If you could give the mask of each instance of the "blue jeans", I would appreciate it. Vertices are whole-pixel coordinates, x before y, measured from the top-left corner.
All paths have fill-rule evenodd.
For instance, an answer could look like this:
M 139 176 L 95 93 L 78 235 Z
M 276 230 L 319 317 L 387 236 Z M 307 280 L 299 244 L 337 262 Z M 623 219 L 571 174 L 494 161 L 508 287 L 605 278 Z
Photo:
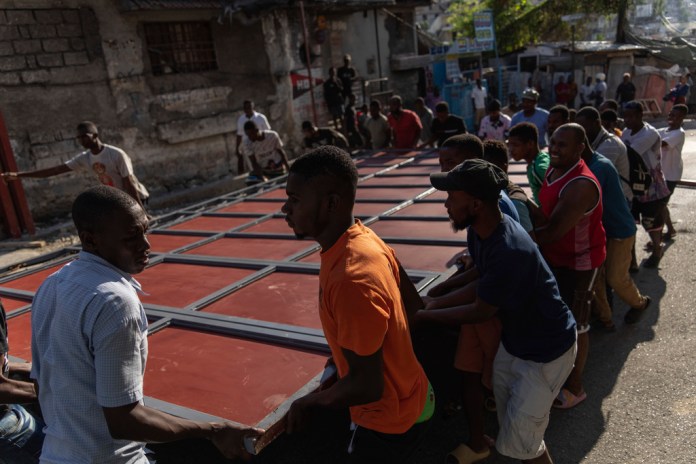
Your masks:
M 0 413 L 0 464 L 38 464 L 44 437 L 43 429 L 44 423 L 39 419 L 34 418 L 27 410 L 20 405 L 8 405 L 8 409 Z M 4 406 L 0 406 L 1 412 Z

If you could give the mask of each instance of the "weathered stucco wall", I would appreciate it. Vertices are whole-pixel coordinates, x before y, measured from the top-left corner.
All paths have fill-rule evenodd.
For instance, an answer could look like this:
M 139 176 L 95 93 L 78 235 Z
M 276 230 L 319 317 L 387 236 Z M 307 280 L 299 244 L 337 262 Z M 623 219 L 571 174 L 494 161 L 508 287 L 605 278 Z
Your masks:
M 120 0 L 11 0 L 0 3 L 0 110 L 4 114 L 20 170 L 41 169 L 63 163 L 82 150 L 75 141 L 75 126 L 82 120 L 92 120 L 100 126 L 102 141 L 122 148 L 132 157 L 136 174 L 154 196 L 213 181 L 236 172 L 236 122 L 245 99 L 252 99 L 282 137 L 290 154 L 300 152 L 301 135 L 300 124 L 311 113 L 305 67 L 298 53 L 303 41 L 299 8 L 280 9 L 253 16 L 238 14 L 231 18 L 221 16 L 222 10 L 165 10 L 126 12 L 119 10 Z M 378 78 L 377 45 L 379 41 L 382 74 L 391 78 L 389 86 L 409 100 L 416 92 L 417 73 L 392 73 L 389 64 L 390 54 L 414 50 L 413 37 L 409 29 L 384 13 L 378 11 L 376 32 L 374 11 L 325 14 L 320 10 L 308 11 L 311 35 L 318 16 L 329 18 L 327 40 L 319 47 L 320 55 L 312 65 L 315 78 L 324 79 L 330 65 L 341 65 L 343 53 L 351 53 L 362 77 Z M 199 21 L 210 23 L 218 70 L 154 75 L 145 38 L 146 22 L 184 22 Z M 23 180 L 34 217 L 39 218 L 67 212 L 76 194 L 97 181 L 88 173 L 71 173 L 52 178 Z M 315 93 L 319 115 L 326 114 L 320 84 Z
M 235 171 L 236 119 L 241 113 L 242 101 L 248 98 L 256 101 L 258 110 L 265 112 L 275 127 L 287 125 L 284 110 L 269 111 L 276 102 L 276 83 L 271 73 L 261 21 L 244 24 L 227 20 L 218 23 L 219 11 L 205 10 L 122 13 L 116 0 L 89 1 L 89 7 L 78 1 L 17 1 L 0 4 L 0 108 L 7 122 L 11 140 L 20 169 L 40 169 L 62 163 L 82 150 L 75 141 L 75 125 L 86 118 L 99 124 L 103 141 L 122 147 L 132 157 L 136 173 L 154 195 L 217 179 Z M 219 70 L 154 76 L 151 71 L 143 29 L 143 22 L 206 21 L 210 23 Z M 38 218 L 67 211 L 75 195 L 94 182 L 89 173 L 70 173 L 59 177 L 24 181 L 32 212 Z

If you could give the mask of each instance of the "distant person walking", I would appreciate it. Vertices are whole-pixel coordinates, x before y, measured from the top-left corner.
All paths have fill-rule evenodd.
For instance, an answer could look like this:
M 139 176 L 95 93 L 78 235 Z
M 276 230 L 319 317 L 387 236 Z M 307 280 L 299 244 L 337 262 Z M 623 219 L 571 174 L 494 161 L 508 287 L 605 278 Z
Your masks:
M 473 106 L 475 111 L 475 121 L 476 129 L 480 128 L 481 119 L 485 116 L 486 112 L 486 102 L 488 95 L 487 89 L 484 87 L 482 85 L 481 79 L 476 79 L 476 85 L 471 93 L 471 97 L 473 102 Z

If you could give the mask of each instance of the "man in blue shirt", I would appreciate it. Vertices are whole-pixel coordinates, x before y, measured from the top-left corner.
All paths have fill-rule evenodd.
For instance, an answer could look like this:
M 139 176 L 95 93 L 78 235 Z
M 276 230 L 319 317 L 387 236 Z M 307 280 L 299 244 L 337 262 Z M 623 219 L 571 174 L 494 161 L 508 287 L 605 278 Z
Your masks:
M 602 192 L 603 213 L 602 221 L 606 234 L 606 260 L 598 275 L 595 290 L 595 302 L 600 321 L 606 329 L 613 330 L 612 312 L 607 297 L 607 283 L 615 293 L 631 307 L 624 319 L 629 324 L 637 322 L 644 313 L 651 301 L 650 297 L 641 295 L 630 275 L 631 251 L 635 242 L 636 225 L 623 192 L 618 172 L 612 162 L 607 158 L 592 149 L 587 140 L 582 157 L 599 182 Z
M 543 439 L 551 406 L 572 368 L 577 348 L 576 324 L 570 311 L 561 298 L 556 281 L 536 245 L 520 225 L 501 213 L 497 200 L 501 190 L 507 186 L 507 178 L 501 169 L 485 161 L 476 159 L 466 161 L 448 173 L 431 174 L 431 183 L 436 189 L 449 192 L 445 205 L 454 227 L 459 230 L 468 229 L 468 246 L 475 265 L 469 271 L 472 281 L 477 278 L 475 301 L 471 304 L 443 309 L 417 311 L 415 321 L 429 321 L 455 325 L 477 323 L 499 315 L 502 325 L 501 343 L 494 362 L 493 383 L 500 429 L 495 446 L 502 455 L 534 463 L 552 463 Z M 512 266 L 518 270 L 516 279 L 509 278 Z
M 536 126 L 539 134 L 539 147 L 544 149 L 547 145 L 546 138 L 549 112 L 536 106 L 539 99 L 539 94 L 534 88 L 527 88 L 522 95 L 522 110 L 512 116 L 511 127 L 522 122 L 530 122 Z
M 32 377 L 36 382 L 46 425 L 42 456 L 43 462 L 98 462 L 104 464 L 148 464 L 143 442 L 167 442 L 187 438 L 209 438 L 227 458 L 248 457 L 243 446 L 243 437 L 258 433 L 231 423 L 209 423 L 181 419 L 143 405 L 143 378 L 148 349 L 147 336 L 147 318 L 138 297 L 140 286 L 131 275 L 143 272 L 149 261 L 148 220 L 141 206 L 125 192 L 106 186 L 98 186 L 80 194 L 73 204 L 72 215 L 83 248 L 78 258 L 47 278 L 36 293 L 32 309 Z

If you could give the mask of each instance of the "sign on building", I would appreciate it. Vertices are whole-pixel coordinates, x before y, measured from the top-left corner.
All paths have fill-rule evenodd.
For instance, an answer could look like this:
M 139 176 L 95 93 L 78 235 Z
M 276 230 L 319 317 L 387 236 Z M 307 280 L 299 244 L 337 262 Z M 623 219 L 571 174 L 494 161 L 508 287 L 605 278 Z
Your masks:
M 482 10 L 473 14 L 473 18 L 476 42 L 477 42 L 483 46 L 485 51 L 492 50 L 494 49 L 495 41 L 495 36 L 493 14 L 493 10 Z

